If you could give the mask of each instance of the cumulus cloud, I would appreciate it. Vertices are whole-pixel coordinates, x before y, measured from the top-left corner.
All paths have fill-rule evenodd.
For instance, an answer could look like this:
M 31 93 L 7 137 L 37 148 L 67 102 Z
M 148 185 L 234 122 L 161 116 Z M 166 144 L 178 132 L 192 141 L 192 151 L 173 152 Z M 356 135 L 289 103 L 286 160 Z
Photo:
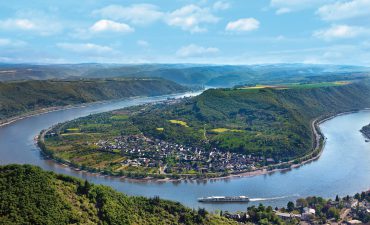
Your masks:
M 218 53 L 219 51 L 219 49 L 214 47 L 206 47 L 200 46 L 193 44 L 189 44 L 191 45 L 184 46 L 179 49 L 176 53 L 177 56 L 182 57 L 186 57 L 201 56 Z
M 105 46 L 89 43 L 58 43 L 57 46 L 58 47 L 62 49 L 77 53 L 93 53 L 97 54 L 108 53 L 113 52 L 113 49 L 111 47 Z
M 259 28 L 260 22 L 257 20 L 253 18 L 243 18 L 235 21 L 232 21 L 228 23 L 225 29 L 227 31 L 250 31 L 255 30 Z
M 230 8 L 230 3 L 226 1 L 218 1 L 213 4 L 213 9 L 216 10 L 225 10 Z
M 365 28 L 357 26 L 339 25 L 332 25 L 332 26 L 326 29 L 319 30 L 314 32 L 313 36 L 319 38 L 330 41 L 331 40 L 335 39 L 339 39 L 354 38 L 360 35 L 367 34 L 369 33 L 369 30 Z
M 165 20 L 168 25 L 172 26 L 179 27 L 184 30 L 194 33 L 207 31 L 207 29 L 202 25 L 207 24 L 217 23 L 219 20 L 219 18 L 213 15 L 211 11 L 207 8 L 202 8 L 196 5 L 190 4 L 192 5 L 187 5 L 168 14 Z
M 275 8 L 278 15 L 292 12 L 302 10 L 308 8 L 313 8 L 326 3 L 334 1 L 332 0 L 271 0 L 270 3 L 270 7 Z
M 162 18 L 163 14 L 164 13 L 160 12 L 157 6 L 150 4 L 135 4 L 125 7 L 127 6 L 114 5 L 110 5 L 101 9 L 94 11 L 93 14 L 97 14 L 103 17 L 118 20 L 122 20 L 127 21 L 133 24 L 148 24 L 158 20 Z
M 38 10 L 19 10 L 15 12 L 14 16 L 2 19 L 0 19 L 0 30 L 5 30 L 11 32 L 32 32 L 33 35 L 47 36 L 59 33 L 64 29 L 63 25 L 60 21 L 55 15 L 51 13 Z
M 90 30 L 93 32 L 102 32 L 106 31 L 117 32 L 127 33 L 132 32 L 135 30 L 128 25 L 124 23 L 119 23 L 114 21 L 108 20 L 98 20 L 94 25 L 90 27 Z
M 1 20 L 0 23 L 0 28 L 3 29 L 14 29 L 29 30 L 33 30 L 36 28 L 36 24 L 33 22 L 27 19 L 8 19 L 4 20 Z
M 316 13 L 324 20 L 331 21 L 347 19 L 366 16 L 370 17 L 370 0 L 353 0 L 351 1 L 339 1 L 332 4 L 328 4 L 320 7 L 317 11 Z

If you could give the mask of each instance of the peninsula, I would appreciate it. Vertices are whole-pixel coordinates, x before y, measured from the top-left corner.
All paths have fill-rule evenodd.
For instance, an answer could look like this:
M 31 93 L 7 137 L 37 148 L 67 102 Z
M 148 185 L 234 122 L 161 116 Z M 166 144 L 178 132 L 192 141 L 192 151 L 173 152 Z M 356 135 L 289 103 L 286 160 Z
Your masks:
M 93 115 L 57 125 L 45 131 L 40 135 L 39 144 L 44 153 L 58 161 L 80 169 L 112 175 L 140 178 L 148 177 L 157 178 L 190 178 L 219 177 L 256 171 L 288 168 L 316 157 L 320 154 L 323 139 L 317 124 L 322 120 L 343 112 L 355 111 L 370 106 L 370 100 L 365 93 L 370 93 L 370 85 L 366 83 L 327 82 L 321 83 L 291 84 L 287 85 L 242 87 L 230 89 L 211 89 L 196 97 L 169 101 L 159 104 L 151 104 L 122 109 L 111 112 Z

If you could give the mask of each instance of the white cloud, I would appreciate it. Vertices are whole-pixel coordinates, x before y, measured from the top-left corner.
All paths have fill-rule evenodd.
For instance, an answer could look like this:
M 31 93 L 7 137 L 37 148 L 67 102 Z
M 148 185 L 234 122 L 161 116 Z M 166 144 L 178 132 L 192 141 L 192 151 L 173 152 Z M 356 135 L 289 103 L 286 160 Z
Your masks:
M 319 30 L 314 32 L 313 36 L 319 38 L 326 40 L 340 39 L 353 38 L 358 36 L 361 35 L 369 33 L 369 30 L 365 28 L 356 26 L 340 25 L 332 25 L 330 28 L 326 29 Z
M 0 28 L 3 29 L 14 29 L 29 30 L 33 30 L 37 27 L 35 23 L 27 19 L 7 19 L 5 20 L 1 20 L 0 23 Z
M 316 13 L 324 20 L 331 21 L 347 19 L 358 17 L 366 16 L 370 17 L 370 0 L 354 0 L 350 1 L 338 1 L 332 4 L 328 4 L 323 6 L 318 9 Z
M 308 8 L 313 8 L 326 3 L 334 1 L 332 0 L 271 0 L 270 3 L 270 7 L 275 8 L 276 10 L 276 14 L 278 15 L 302 10 Z
M 240 19 L 237 19 L 239 20 L 229 22 L 226 27 L 226 31 L 250 31 L 255 30 L 259 28 L 260 22 L 257 20 L 253 18 L 244 18 Z
M 137 46 L 138 45 L 142 47 L 148 47 L 149 45 L 149 43 L 147 41 L 143 40 L 138 40 L 137 42 Z
M 89 43 L 59 43 L 58 42 L 57 47 L 73 52 L 80 53 L 97 53 L 95 54 L 108 53 L 113 52 L 113 49 L 111 47 L 105 46 Z
M 135 30 L 128 25 L 124 23 L 119 23 L 114 21 L 108 20 L 98 20 L 94 25 L 90 27 L 90 30 L 93 32 L 100 32 L 109 31 L 116 32 L 129 33 L 134 31 Z
M 0 38 L 0 47 L 20 47 L 26 45 L 27 43 L 23 41 L 15 40 L 4 38 Z
M 219 52 L 219 49 L 214 47 L 204 47 L 193 44 L 189 44 L 191 45 L 184 46 L 179 49 L 176 53 L 177 56 L 182 57 L 183 57 L 202 56 L 210 54 L 214 54 Z
M 225 10 L 230 8 L 230 3 L 226 1 L 218 1 L 213 4 L 213 9 L 216 10 Z
M 128 7 L 117 5 L 110 5 L 101 9 L 94 11 L 93 14 L 98 14 L 106 18 L 112 18 L 110 19 L 129 21 L 130 23 L 137 24 L 148 24 L 158 20 L 162 18 L 163 13 L 159 11 L 157 6 L 150 4 L 135 4 Z
M 0 30 L 17 31 L 33 32 L 35 34 L 45 36 L 51 35 L 57 33 L 63 29 L 62 25 L 57 21 L 55 19 L 46 17 L 41 13 L 38 14 L 33 12 L 27 13 L 17 13 L 20 15 L 26 15 L 21 17 L 17 17 L 0 20 Z
M 196 5 L 190 4 L 192 5 L 187 5 L 168 14 L 165 19 L 168 25 L 173 26 L 180 27 L 184 30 L 189 31 L 193 33 L 207 31 L 207 29 L 201 25 L 205 24 L 216 23 L 219 21 L 219 18 L 213 15 L 208 8 L 202 8 Z

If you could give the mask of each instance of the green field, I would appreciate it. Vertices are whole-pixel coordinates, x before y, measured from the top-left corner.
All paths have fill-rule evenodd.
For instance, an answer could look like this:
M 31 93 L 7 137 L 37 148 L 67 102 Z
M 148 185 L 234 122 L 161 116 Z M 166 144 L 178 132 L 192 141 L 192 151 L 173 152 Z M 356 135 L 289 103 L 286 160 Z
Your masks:
M 249 86 L 241 87 L 238 89 L 246 90 L 250 90 L 269 89 L 281 90 L 288 89 L 298 89 L 315 88 L 330 87 L 337 86 L 341 86 L 350 84 L 352 82 L 346 81 L 336 81 L 332 82 L 328 82 L 310 83 L 294 83 L 279 85 L 261 85 Z

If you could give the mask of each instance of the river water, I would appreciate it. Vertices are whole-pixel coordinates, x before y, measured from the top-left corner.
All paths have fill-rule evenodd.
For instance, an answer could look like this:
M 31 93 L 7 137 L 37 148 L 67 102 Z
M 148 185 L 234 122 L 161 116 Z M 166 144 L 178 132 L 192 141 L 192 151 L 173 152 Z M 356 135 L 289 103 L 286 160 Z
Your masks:
M 168 96 L 137 98 L 89 105 L 85 107 L 62 110 L 48 113 L 24 119 L 0 128 L 0 164 L 8 164 L 12 163 L 37 165 L 45 169 L 86 179 L 94 183 L 107 185 L 129 195 L 139 195 L 151 197 L 158 196 L 162 198 L 181 202 L 187 206 L 193 208 L 203 207 L 212 211 L 218 209 L 232 211 L 245 210 L 248 206 L 261 203 L 274 206 L 285 206 L 287 202 L 302 197 L 315 195 L 327 198 L 334 198 L 336 194 L 343 196 L 370 189 L 370 143 L 365 141 L 365 139 L 359 131 L 362 127 L 370 122 L 370 111 L 364 111 L 338 116 L 320 125 L 322 131 L 327 139 L 322 156 L 317 160 L 298 168 L 283 172 L 276 172 L 272 174 L 252 177 L 236 178 L 208 181 L 184 181 L 175 183 L 171 182 L 140 182 L 91 174 L 85 172 L 77 171 L 44 159 L 35 145 L 33 139 L 41 130 L 49 127 L 54 124 L 79 117 L 129 106 L 164 100 L 168 97 L 180 97 L 184 95 L 172 95 Z M 248 203 L 214 204 L 197 203 L 197 197 L 210 196 L 214 195 L 248 195 L 252 201 Z M 185 96 L 194 95 L 198 93 L 190 93 Z

